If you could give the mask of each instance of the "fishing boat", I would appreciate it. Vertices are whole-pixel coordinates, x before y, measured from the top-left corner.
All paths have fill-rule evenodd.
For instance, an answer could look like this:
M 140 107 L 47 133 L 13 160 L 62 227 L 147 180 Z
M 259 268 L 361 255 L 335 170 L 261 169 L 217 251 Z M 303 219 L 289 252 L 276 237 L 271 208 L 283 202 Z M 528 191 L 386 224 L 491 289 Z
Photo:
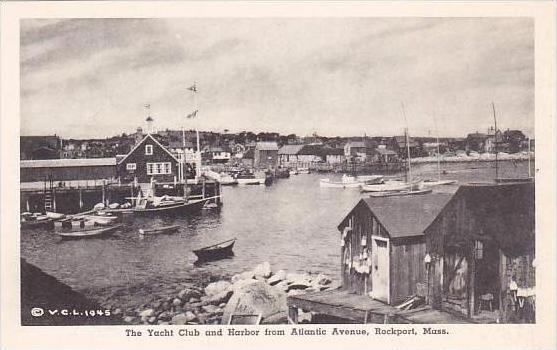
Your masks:
M 263 185 L 265 184 L 266 178 L 259 178 L 255 177 L 255 175 L 251 173 L 242 173 L 237 175 L 236 180 L 239 185 Z
M 111 234 L 117 230 L 123 227 L 123 225 L 114 225 L 116 226 L 104 227 L 88 228 L 84 229 L 63 231 L 55 232 L 55 234 L 59 236 L 63 239 L 76 239 L 95 238 L 102 237 Z
M 26 213 L 21 213 L 20 225 L 21 229 L 29 229 L 50 228 L 54 228 L 54 219 L 50 218 L 46 215 Z
M 195 250 L 193 250 L 194 254 L 198 257 L 198 261 L 207 261 L 216 260 L 231 256 L 233 255 L 233 247 L 237 238 L 234 238 L 229 240 Z
M 352 176 L 344 174 L 341 179 L 341 181 L 332 181 L 329 179 L 320 179 L 320 186 L 323 187 L 346 188 L 358 188 L 363 185 L 379 184 L 383 183 L 383 176 L 381 175 Z
M 298 168 L 297 170 L 298 174 L 310 174 L 310 169 L 305 167 L 301 167 L 303 168 Z
M 164 203 L 157 203 L 150 201 L 140 203 L 133 208 L 133 213 L 137 215 L 153 215 L 157 214 L 172 215 L 179 215 L 191 213 L 195 212 L 199 212 L 203 207 L 207 201 L 215 197 L 209 198 L 197 199 L 178 201 L 171 202 L 166 200 Z
M 170 226 L 165 226 L 156 228 L 148 229 L 140 229 L 139 232 L 140 235 L 147 235 L 164 234 L 168 234 L 176 232 L 180 227 L 179 225 L 172 225 Z
M 380 184 L 360 185 L 360 192 L 385 192 L 400 191 L 417 190 L 422 189 L 423 181 L 418 179 L 411 182 L 402 181 L 398 180 L 393 180 L 385 181 L 384 183 Z
M 221 173 L 218 179 L 219 183 L 222 185 L 227 186 L 234 185 L 238 184 L 237 180 L 232 176 L 228 174 L 224 173 Z

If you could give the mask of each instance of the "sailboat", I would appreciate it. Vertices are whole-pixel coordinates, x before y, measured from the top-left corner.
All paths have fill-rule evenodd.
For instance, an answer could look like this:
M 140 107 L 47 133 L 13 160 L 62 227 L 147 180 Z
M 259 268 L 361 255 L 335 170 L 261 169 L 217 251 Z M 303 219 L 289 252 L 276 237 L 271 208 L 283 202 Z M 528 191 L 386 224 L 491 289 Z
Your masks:
M 437 144 L 437 180 L 434 180 L 430 179 L 424 180 L 423 185 L 426 187 L 432 187 L 441 185 L 445 185 L 456 184 L 458 180 L 453 180 L 447 179 L 443 180 L 441 179 L 440 156 L 440 152 L 439 133 L 435 116 L 434 115 L 434 120 L 436 132 Z
M 408 125 L 403 102 L 401 103 L 403 116 L 406 124 L 405 133 L 405 137 L 407 153 L 407 163 L 406 181 L 389 181 L 383 184 L 377 185 L 365 185 L 361 186 L 361 192 L 375 192 L 370 195 L 372 197 L 379 197 L 402 196 L 420 194 L 425 194 L 433 191 L 430 189 L 424 189 L 422 180 L 412 178 L 411 158 L 409 140 Z

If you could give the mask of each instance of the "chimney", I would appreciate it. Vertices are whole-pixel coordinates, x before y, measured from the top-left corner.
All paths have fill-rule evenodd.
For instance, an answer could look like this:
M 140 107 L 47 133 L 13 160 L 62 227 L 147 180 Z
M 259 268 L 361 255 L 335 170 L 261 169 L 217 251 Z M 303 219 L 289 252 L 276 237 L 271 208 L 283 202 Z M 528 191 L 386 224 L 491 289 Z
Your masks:
M 141 127 L 139 127 L 136 129 L 135 138 L 135 144 L 137 145 L 143 138 L 143 131 Z
M 147 133 L 150 134 L 154 132 L 153 128 L 153 124 L 154 120 L 151 116 L 148 116 L 146 120 L 147 124 Z

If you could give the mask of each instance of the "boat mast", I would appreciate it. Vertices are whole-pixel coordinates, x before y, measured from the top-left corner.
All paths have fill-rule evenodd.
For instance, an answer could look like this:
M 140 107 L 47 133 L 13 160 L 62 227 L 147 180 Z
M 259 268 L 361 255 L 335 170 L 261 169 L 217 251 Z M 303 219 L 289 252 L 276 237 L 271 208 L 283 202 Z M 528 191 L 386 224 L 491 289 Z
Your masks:
M 494 122 L 495 132 L 494 139 L 495 137 L 495 171 L 496 171 L 495 176 L 496 182 L 498 178 L 498 152 L 497 129 L 497 125 L 496 114 L 495 109 L 494 102 L 492 102 L 492 106 Z
M 528 139 L 528 177 L 530 178 L 532 177 L 531 172 L 531 141 L 529 136 Z
M 411 181 L 412 177 L 411 163 L 410 154 L 409 137 L 408 132 L 408 125 L 405 110 L 403 101 L 402 103 L 401 101 L 402 111 L 406 127 L 405 128 L 405 137 L 407 152 L 408 169 L 406 182 L 407 180 L 407 182 Z
M 439 137 L 439 133 L 437 125 L 436 117 L 435 112 L 433 114 L 434 124 L 436 132 L 437 148 L 437 162 L 438 180 L 442 179 L 441 178 L 440 161 L 440 152 Z

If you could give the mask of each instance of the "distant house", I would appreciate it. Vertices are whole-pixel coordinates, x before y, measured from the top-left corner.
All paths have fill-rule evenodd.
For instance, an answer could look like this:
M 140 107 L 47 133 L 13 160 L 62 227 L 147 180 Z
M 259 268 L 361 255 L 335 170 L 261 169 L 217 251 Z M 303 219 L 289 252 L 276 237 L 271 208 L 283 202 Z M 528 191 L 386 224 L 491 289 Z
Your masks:
M 257 142 L 254 151 L 254 166 L 261 168 L 276 167 L 278 162 L 278 146 L 276 142 Z
M 51 136 L 20 136 L 20 160 L 45 159 L 58 159 L 61 155 L 61 141 L 59 137 L 55 135 Z
M 378 163 L 385 164 L 396 162 L 398 160 L 398 156 L 396 152 L 392 150 L 384 148 L 379 148 L 375 149 L 375 154 L 376 160 Z
M 466 150 L 469 151 L 484 152 L 487 138 L 487 134 L 481 133 L 475 132 L 477 133 L 472 133 L 467 135 L 466 140 Z
M 39 160 L 24 160 L 20 161 L 20 182 L 39 182 L 50 181 L 59 182 L 83 180 L 90 180 L 113 179 L 117 176 L 116 165 L 116 158 L 93 158 L 91 159 L 61 159 Z
M 304 145 L 303 145 L 297 144 L 299 145 L 285 145 L 280 148 L 278 152 L 278 160 L 281 165 L 284 165 L 295 164 L 299 162 L 298 155 L 299 151 L 303 148 Z
M 306 166 L 312 164 L 319 163 L 324 161 L 323 156 L 323 147 L 319 145 L 305 145 L 298 151 L 298 161 Z
M 180 162 L 184 161 L 189 164 L 195 164 L 195 154 L 196 146 L 190 141 L 170 141 L 168 147 L 170 151 Z
M 364 141 L 350 141 L 345 144 L 344 149 L 344 153 L 347 160 L 354 161 L 365 161 L 367 156 L 367 149 L 366 145 Z
M 467 142 L 466 138 L 448 138 L 447 141 L 448 150 L 454 152 L 458 150 L 465 150 Z
M 133 180 L 135 177 L 139 183 L 148 183 L 152 179 L 161 182 L 169 182 L 175 179 L 180 179 L 179 160 L 166 148 L 149 133 L 118 163 L 118 174 L 122 180 Z
M 240 158 L 240 161 L 243 166 L 250 168 L 254 166 L 254 153 L 255 153 L 253 149 L 249 149 L 243 153 L 242 158 Z
M 325 161 L 328 164 L 340 164 L 345 163 L 346 159 L 344 151 L 344 149 L 340 148 L 334 148 L 326 147 L 322 149 L 322 153 Z
M 396 152 L 399 158 L 403 158 L 404 159 L 408 158 L 408 148 L 410 152 L 410 157 L 419 157 L 421 154 L 419 143 L 411 137 L 408 137 L 408 147 L 407 145 L 406 136 L 393 136 L 390 140 L 389 145 L 388 143 L 388 148 Z
M 389 304 L 395 304 L 402 301 L 407 297 L 417 293 L 418 284 L 426 282 L 426 270 L 424 264 L 426 248 L 423 230 L 431 223 L 451 197 L 451 194 L 436 193 L 425 196 L 391 197 L 361 199 L 358 203 L 341 222 L 337 229 L 341 232 L 341 263 L 342 287 L 356 294 L 366 295 Z
M 431 263 L 428 283 L 429 287 L 430 303 L 435 308 L 460 313 L 472 318 L 490 319 L 494 322 L 532 322 L 534 318 L 535 278 L 535 184 L 531 183 L 469 185 L 461 186 L 456 193 L 439 214 L 425 230 L 427 251 Z

